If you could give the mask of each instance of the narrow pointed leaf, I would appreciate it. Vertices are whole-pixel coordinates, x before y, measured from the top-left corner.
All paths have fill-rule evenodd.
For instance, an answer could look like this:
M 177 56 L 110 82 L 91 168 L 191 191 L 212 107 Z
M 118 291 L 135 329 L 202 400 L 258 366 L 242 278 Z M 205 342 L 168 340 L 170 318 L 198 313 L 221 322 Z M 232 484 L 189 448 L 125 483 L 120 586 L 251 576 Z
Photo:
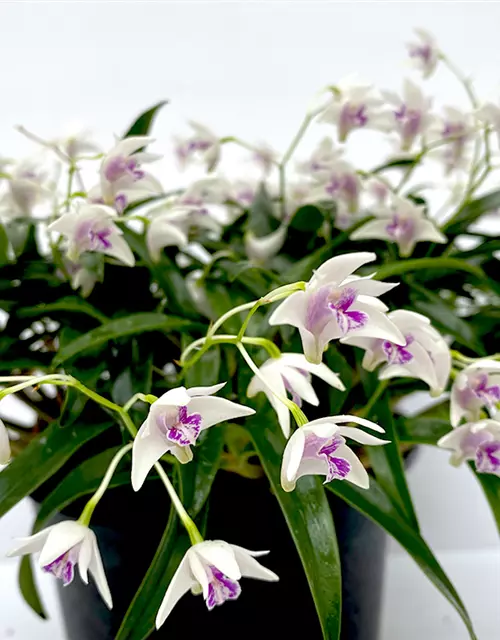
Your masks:
M 474 632 L 471 620 L 456 590 L 425 541 L 409 522 L 403 519 L 381 487 L 375 480 L 371 479 L 369 490 L 361 489 L 347 482 L 335 481 L 326 485 L 328 489 L 380 526 L 400 544 L 411 556 L 430 580 L 455 609 L 462 619 L 469 633 L 471 640 L 478 640 Z
M 341 571 L 335 530 L 331 512 L 324 490 L 319 479 L 315 477 L 307 477 L 300 480 L 295 490 L 290 493 L 283 492 L 280 482 L 280 468 L 285 441 L 272 409 L 261 407 L 256 416 L 245 423 L 252 438 L 264 469 L 279 503 L 300 557 L 308 580 L 325 640 L 337 640 L 340 634 L 341 614 Z
M 18 580 L 20 590 L 24 600 L 37 615 L 44 620 L 48 618 L 39 595 L 33 572 L 32 558 L 29 554 L 21 558 L 19 567 Z
M 150 133 L 153 123 L 160 109 L 166 105 L 169 101 L 163 100 L 141 114 L 137 118 L 132 124 L 124 135 L 123 137 L 126 138 L 132 136 L 145 136 Z

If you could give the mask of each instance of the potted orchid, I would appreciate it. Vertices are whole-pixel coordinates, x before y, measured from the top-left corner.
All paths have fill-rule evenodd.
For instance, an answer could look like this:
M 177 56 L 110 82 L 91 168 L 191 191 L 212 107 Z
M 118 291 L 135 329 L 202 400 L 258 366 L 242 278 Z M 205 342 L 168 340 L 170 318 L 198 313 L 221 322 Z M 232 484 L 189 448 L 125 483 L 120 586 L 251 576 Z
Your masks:
M 325 88 L 314 100 L 284 155 L 193 122 L 190 134 L 173 142 L 178 165 L 200 167 L 203 175 L 176 191 L 165 192 L 151 128 L 164 102 L 145 112 L 105 151 L 86 132 L 52 141 L 19 127 L 43 154 L 43 161 L 3 159 L 0 239 L 2 331 L 0 400 L 13 393 L 36 415 L 29 428 L 4 411 L 0 436 L 0 516 L 28 495 L 39 503 L 32 536 L 15 541 L 10 555 L 21 556 L 20 587 L 29 607 L 45 617 L 30 559 L 60 580 L 70 638 L 131 640 L 237 632 L 240 638 L 306 632 L 312 638 L 375 638 L 384 531 L 398 541 L 460 615 L 472 639 L 476 637 L 466 607 L 421 533 L 405 476 L 407 454 L 419 443 L 450 449 L 452 465 L 469 464 L 500 524 L 500 390 L 498 240 L 485 219 L 500 206 L 500 191 L 495 185 L 495 156 L 500 123 L 500 107 L 481 101 L 472 85 L 427 32 L 418 29 L 409 49 L 410 60 L 423 77 L 450 72 L 462 86 L 469 104 L 465 110 L 433 104 L 422 84 L 407 78 L 399 95 L 350 79 Z M 379 136 L 382 157 L 376 167 L 356 167 L 349 157 L 352 137 Z M 230 147 L 250 156 L 258 176 L 233 180 L 225 176 L 225 154 Z M 321 137 L 311 156 L 299 158 L 300 145 L 317 131 Z M 418 411 L 407 405 L 419 391 Z

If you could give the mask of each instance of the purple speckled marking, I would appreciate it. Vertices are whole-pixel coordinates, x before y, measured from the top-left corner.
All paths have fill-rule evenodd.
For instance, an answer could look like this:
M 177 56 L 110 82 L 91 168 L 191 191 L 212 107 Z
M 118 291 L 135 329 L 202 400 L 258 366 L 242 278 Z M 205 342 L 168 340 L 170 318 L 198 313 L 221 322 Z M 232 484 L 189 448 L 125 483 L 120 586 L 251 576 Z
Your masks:
M 111 182 L 115 182 L 126 176 L 132 179 L 134 182 L 143 178 L 145 174 L 140 168 L 137 162 L 133 157 L 116 156 L 109 159 L 104 170 L 105 179 Z
M 52 573 L 58 579 L 62 580 L 64 586 L 68 585 L 73 581 L 74 575 L 75 558 L 74 557 L 76 554 L 73 548 L 69 550 L 57 558 L 51 563 L 43 567 L 44 572 Z
M 343 458 L 332 455 L 336 452 L 340 445 L 344 444 L 345 440 L 340 436 L 335 436 L 330 442 L 323 446 L 321 448 L 318 452 L 319 455 L 325 456 L 328 464 L 328 472 L 326 476 L 326 482 L 330 482 L 335 479 L 344 480 L 352 468 L 349 462 Z
M 430 61 L 432 53 L 432 49 L 430 45 L 415 45 L 410 49 L 409 53 L 410 57 L 422 59 L 427 65 Z
M 359 311 L 349 311 L 350 307 L 354 304 L 357 296 L 357 291 L 353 288 L 344 288 L 336 298 L 328 303 L 329 308 L 334 312 L 340 329 L 343 335 L 346 335 L 349 331 L 358 329 L 362 327 L 366 324 L 368 317 L 366 313 Z
M 208 594 L 206 599 L 206 603 L 208 610 L 212 610 L 215 606 L 219 606 L 228 600 L 234 600 L 238 598 L 241 592 L 241 588 L 238 582 L 230 579 L 215 567 L 210 565 L 209 569 L 211 576 L 208 589 Z
M 382 345 L 382 349 L 387 359 L 388 364 L 394 364 L 403 365 L 412 361 L 414 356 L 407 348 L 409 346 L 414 342 L 414 337 L 411 335 L 406 335 L 406 342 L 404 346 L 397 345 L 389 341 L 383 341 Z
M 476 452 L 476 467 L 478 472 L 482 473 L 499 474 L 500 472 L 500 442 L 496 441 L 490 441 L 488 442 L 484 442 L 480 444 Z
M 488 375 L 485 373 L 480 373 L 471 383 L 471 389 L 475 395 L 487 405 L 491 407 L 495 406 L 500 400 L 500 387 L 497 385 L 488 386 Z
M 89 237 L 91 244 L 91 248 L 95 250 L 96 249 L 101 248 L 108 249 L 112 247 L 112 245 L 108 238 L 111 234 L 111 229 L 107 228 L 97 230 L 89 229 Z
M 200 433 L 202 422 L 202 415 L 195 413 L 189 415 L 186 406 L 182 406 L 178 408 L 177 413 L 173 415 L 165 414 L 158 416 L 157 421 L 157 425 L 168 440 L 180 446 L 186 446 L 193 445 L 196 441 Z

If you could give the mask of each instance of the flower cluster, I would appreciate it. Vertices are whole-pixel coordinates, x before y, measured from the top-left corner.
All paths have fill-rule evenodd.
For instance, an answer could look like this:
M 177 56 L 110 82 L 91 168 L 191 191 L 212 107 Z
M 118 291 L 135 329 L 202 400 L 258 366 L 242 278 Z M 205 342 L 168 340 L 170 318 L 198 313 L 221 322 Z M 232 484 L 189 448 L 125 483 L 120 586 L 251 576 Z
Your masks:
M 41 411 L 42 428 L 65 420 L 63 394 L 72 388 L 94 401 L 120 424 L 120 442 L 94 495 L 89 499 L 79 519 L 50 526 L 18 541 L 10 555 L 39 554 L 39 566 L 69 586 L 77 570 L 86 584 L 90 573 L 105 604 L 111 609 L 112 599 L 91 518 L 123 459 L 133 492 L 140 491 L 149 475 L 162 483 L 191 543 L 168 585 L 155 621 L 160 628 L 184 593 L 202 594 L 208 610 L 240 596 L 242 577 L 275 582 L 279 577 L 257 560 L 268 551 L 251 551 L 222 540 L 206 540 L 198 517 L 177 493 L 172 476 L 204 467 L 203 443 L 218 433 L 225 445 L 207 487 L 219 467 L 239 472 L 259 451 L 252 431 L 262 427 L 253 416 L 260 407 L 276 453 L 275 492 L 296 492 L 285 499 L 298 498 L 307 483 L 342 493 L 344 479 L 357 487 L 355 495 L 382 494 L 401 464 L 397 426 L 382 416 L 399 413 L 399 400 L 424 386 L 428 396 L 450 404 L 449 432 L 434 443 L 452 452 L 451 463 L 473 462 L 477 472 L 500 476 L 500 356 L 491 354 L 489 337 L 467 326 L 477 309 L 485 308 L 489 321 L 497 317 L 498 285 L 491 283 L 495 248 L 476 238 L 472 224 L 500 198 L 473 199 L 493 170 L 491 132 L 500 133 L 500 106 L 479 103 L 469 81 L 450 62 L 429 33 L 419 29 L 408 50 L 411 62 L 425 79 L 442 67 L 452 72 L 472 97 L 470 108 L 437 107 L 418 82 L 406 78 L 401 94 L 348 78 L 325 88 L 283 155 L 265 144 L 252 144 L 233 136 L 221 136 L 200 123 L 190 122 L 190 134 L 175 138 L 173 151 L 179 168 L 198 171 L 197 179 L 177 190 L 166 192 L 149 128 L 157 107 L 138 119 L 126 136 L 103 148 L 86 131 L 48 141 L 20 126 L 19 131 L 42 149 L 45 161 L 0 159 L 0 256 L 8 268 L 5 289 L 21 292 L 0 305 L 10 315 L 4 341 L 9 349 L 25 335 L 41 335 L 18 357 L 6 358 L 17 375 L 3 376 L 0 397 L 49 384 L 65 388 L 57 400 L 58 416 Z M 350 141 L 369 130 L 388 145 L 376 168 L 356 166 L 351 154 Z M 259 176 L 231 180 L 223 173 L 227 145 L 243 150 Z M 7 465 L 27 434 L 8 420 L 0 423 L 0 465 Z M 92 389 L 64 371 L 65 362 L 90 354 L 96 372 Z M 429 166 L 452 197 L 436 210 L 432 185 L 419 180 Z M 322 133 L 310 156 L 296 161 L 294 152 L 315 124 Z M 377 459 L 390 459 L 391 473 L 365 467 L 364 449 L 377 445 Z M 144 391 L 121 403 L 123 380 L 130 375 Z M 215 346 L 219 363 L 209 373 L 198 363 Z M 25 302 L 41 282 L 50 299 Z M 243 451 L 231 451 L 232 434 L 243 434 Z M 13 322 L 36 316 L 37 322 L 16 332 Z M 157 343 L 135 339 L 146 330 L 160 336 Z M 67 320 L 72 313 L 85 316 L 77 331 Z M 113 309 L 115 287 L 128 304 Z M 144 347 L 151 385 L 140 369 Z M 480 358 L 454 350 L 455 342 Z M 471 239 L 474 244 L 470 254 L 462 248 Z M 145 387 L 162 390 L 159 398 Z M 94 183 L 86 183 L 94 168 Z

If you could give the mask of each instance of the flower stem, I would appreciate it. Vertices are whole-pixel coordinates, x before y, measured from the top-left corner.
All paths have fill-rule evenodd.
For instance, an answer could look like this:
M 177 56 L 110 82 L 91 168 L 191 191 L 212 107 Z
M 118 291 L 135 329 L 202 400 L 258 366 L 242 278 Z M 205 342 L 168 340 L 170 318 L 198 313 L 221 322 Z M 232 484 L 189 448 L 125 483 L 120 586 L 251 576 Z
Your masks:
M 288 163 L 305 133 L 314 116 L 310 114 L 307 114 L 302 122 L 300 127 L 283 157 L 279 165 L 279 178 L 280 192 L 281 214 L 282 219 L 286 216 L 286 167 Z
M 80 524 L 87 526 L 89 525 L 93 512 L 106 491 L 113 476 L 122 458 L 131 450 L 133 445 L 132 443 L 128 443 L 117 452 L 113 458 L 100 485 L 92 497 L 87 503 L 82 512 L 78 520 Z
M 372 410 L 376 403 L 388 387 L 389 380 L 381 380 L 377 387 L 365 406 L 358 414 L 361 417 L 368 418 Z
M 187 512 L 182 503 L 166 473 L 160 463 L 156 462 L 154 466 L 165 486 L 180 519 L 188 534 L 193 545 L 203 542 L 203 538 L 196 525 Z

